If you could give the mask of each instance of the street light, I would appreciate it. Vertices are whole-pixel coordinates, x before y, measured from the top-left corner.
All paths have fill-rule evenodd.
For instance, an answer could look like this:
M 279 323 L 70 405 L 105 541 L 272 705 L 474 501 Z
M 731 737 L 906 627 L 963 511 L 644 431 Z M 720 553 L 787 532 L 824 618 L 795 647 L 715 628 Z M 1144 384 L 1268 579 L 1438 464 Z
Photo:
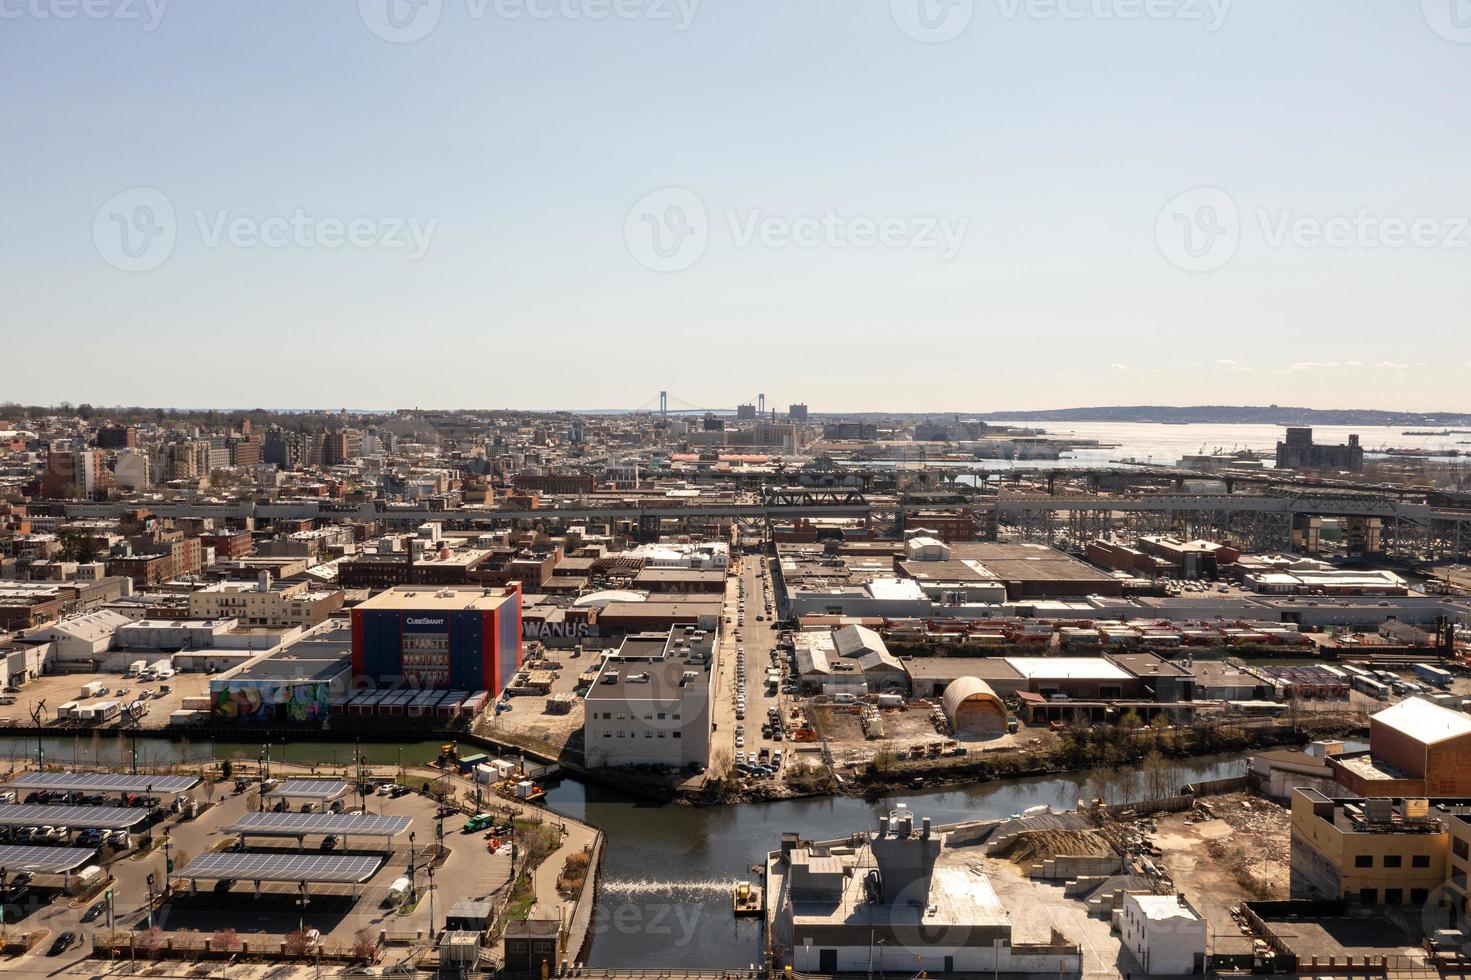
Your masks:
M 410 883 L 410 894 L 411 900 L 417 901 L 417 891 L 415 857 L 415 841 L 416 837 L 415 833 L 411 831 L 410 836 L 410 845 L 408 875 Z

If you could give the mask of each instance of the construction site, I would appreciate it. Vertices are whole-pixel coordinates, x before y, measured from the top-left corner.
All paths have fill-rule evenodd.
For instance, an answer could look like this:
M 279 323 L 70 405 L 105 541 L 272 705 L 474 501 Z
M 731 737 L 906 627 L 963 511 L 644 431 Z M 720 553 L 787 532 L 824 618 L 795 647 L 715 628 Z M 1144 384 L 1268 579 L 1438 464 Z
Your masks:
M 1016 733 L 1001 734 L 981 742 L 956 739 L 938 700 L 917 699 L 886 706 L 875 704 L 811 704 L 798 710 L 808 723 L 798 730 L 793 740 L 822 739 L 835 768 L 857 769 L 871 766 L 882 768 L 900 763 L 959 758 L 983 752 L 1039 747 L 1055 738 L 1047 728 L 1034 730 L 1018 726 Z

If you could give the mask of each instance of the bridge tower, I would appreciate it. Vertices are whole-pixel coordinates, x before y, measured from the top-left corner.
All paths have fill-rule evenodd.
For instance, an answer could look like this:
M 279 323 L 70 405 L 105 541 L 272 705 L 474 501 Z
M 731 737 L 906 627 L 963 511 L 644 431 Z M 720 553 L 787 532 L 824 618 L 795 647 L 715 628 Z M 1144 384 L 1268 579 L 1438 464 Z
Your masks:
M 660 409 L 660 415 L 662 419 L 667 421 L 668 405 L 668 391 L 662 391 L 659 393 Z
M 758 395 L 757 416 L 764 416 L 765 412 L 765 396 L 763 392 Z

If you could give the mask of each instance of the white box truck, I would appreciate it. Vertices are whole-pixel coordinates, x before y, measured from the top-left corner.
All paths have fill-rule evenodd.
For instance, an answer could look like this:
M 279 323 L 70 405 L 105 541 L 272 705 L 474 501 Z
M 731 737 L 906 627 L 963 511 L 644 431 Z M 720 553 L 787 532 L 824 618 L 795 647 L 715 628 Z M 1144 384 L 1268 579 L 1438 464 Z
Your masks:
M 126 673 L 126 677 L 135 678 L 140 676 L 147 667 L 147 660 L 134 660 L 130 665 Z
M 89 865 L 70 877 L 67 884 L 69 893 L 73 895 L 82 894 L 103 880 L 104 875 L 101 868 L 95 865 Z
M 82 686 L 80 696 L 83 698 L 93 698 L 99 696 L 106 687 L 104 683 L 100 681 L 93 681 Z
M 408 895 L 411 888 L 410 878 L 405 877 L 398 877 L 389 887 L 384 904 L 396 905 L 402 902 Z

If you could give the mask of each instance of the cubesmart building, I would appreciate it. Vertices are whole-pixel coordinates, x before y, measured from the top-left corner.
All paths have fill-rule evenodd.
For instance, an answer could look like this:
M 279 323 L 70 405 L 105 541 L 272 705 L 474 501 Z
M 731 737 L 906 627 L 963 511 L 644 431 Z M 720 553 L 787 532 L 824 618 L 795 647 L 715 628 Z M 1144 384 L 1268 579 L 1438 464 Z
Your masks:
M 521 593 L 519 582 L 502 588 L 398 586 L 372 597 L 351 610 L 354 675 L 381 683 L 405 682 L 430 689 L 442 689 L 499 692 L 507 686 L 522 663 Z

